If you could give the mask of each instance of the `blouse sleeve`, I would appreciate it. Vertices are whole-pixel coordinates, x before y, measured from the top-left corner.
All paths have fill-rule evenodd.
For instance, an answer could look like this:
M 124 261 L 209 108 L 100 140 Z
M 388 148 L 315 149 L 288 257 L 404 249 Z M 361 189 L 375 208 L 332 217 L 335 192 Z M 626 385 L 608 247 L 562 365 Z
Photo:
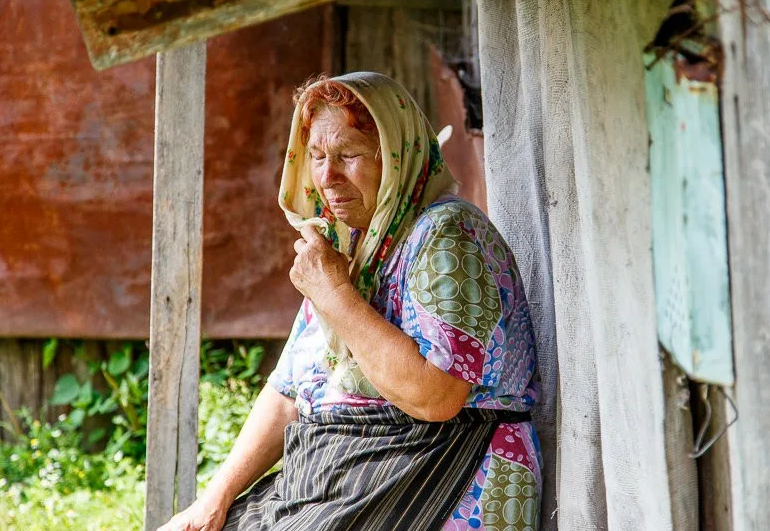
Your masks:
M 407 275 L 402 310 L 402 329 L 416 341 L 423 357 L 447 373 L 470 383 L 492 387 L 497 386 L 502 372 L 501 340 L 503 323 L 503 311 L 499 288 L 492 270 L 499 270 L 494 259 L 486 254 L 468 215 L 461 211 L 434 216 L 432 224 L 421 243 Z
M 288 340 L 283 349 L 277 364 L 275 368 L 268 378 L 267 382 L 277 391 L 291 398 L 296 398 L 297 394 L 295 381 L 293 372 L 294 361 L 293 350 L 298 338 L 307 326 L 305 300 L 303 303 L 294 321 Z

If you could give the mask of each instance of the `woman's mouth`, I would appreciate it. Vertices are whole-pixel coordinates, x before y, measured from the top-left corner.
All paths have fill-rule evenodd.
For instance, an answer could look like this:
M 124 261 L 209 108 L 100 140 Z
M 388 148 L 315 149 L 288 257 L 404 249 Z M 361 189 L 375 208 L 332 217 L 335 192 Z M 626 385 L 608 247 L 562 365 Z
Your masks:
M 352 201 L 352 198 L 345 197 L 342 197 L 338 198 L 328 199 L 330 205 L 333 206 L 339 206 L 343 205 Z

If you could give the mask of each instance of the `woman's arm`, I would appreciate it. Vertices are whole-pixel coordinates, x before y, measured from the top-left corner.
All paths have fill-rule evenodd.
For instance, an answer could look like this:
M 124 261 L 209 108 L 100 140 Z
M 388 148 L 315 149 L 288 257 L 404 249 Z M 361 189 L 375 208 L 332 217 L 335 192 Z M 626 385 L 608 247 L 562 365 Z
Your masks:
M 284 429 L 291 421 L 298 419 L 294 399 L 284 396 L 267 384 L 259 394 L 245 423 L 229 455 L 201 495 L 192 506 L 177 515 L 157 531 L 219 531 L 224 523 L 227 511 L 236 497 L 272 467 L 282 457 L 284 440 Z
M 229 455 L 205 490 L 204 495 L 210 493 L 219 493 L 227 503 L 229 507 L 238 495 L 276 464 L 283 454 L 284 432 L 287 425 L 298 418 L 293 399 L 281 394 L 267 384 L 259 394 L 247 418 Z
M 345 258 L 333 250 L 326 240 L 311 227 L 304 227 L 301 232 L 304 238 L 295 244 L 298 254 L 290 274 L 293 284 L 314 303 L 315 308 L 346 344 L 366 377 L 385 398 L 408 414 L 420 419 L 432 421 L 445 421 L 456 415 L 464 405 L 471 388 L 471 384 L 443 372 L 422 356 L 415 341 L 381 316 L 360 296 L 350 282 Z
M 315 301 L 316 309 L 347 345 L 364 374 L 379 392 L 389 401 L 411 416 L 428 421 L 445 421 L 455 416 L 464 405 L 471 388 L 471 384 L 445 373 L 422 356 L 415 341 L 383 317 L 363 300 L 352 284 L 347 283 Z

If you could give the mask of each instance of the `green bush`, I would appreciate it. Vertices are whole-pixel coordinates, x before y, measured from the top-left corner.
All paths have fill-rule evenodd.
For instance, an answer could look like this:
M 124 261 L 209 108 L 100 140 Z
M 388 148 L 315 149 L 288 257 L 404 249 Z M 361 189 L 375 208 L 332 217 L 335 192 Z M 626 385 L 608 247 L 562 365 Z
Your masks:
M 84 454 L 81 449 L 82 435 L 69 417 L 63 415 L 58 422 L 53 425 L 34 420 L 26 409 L 19 413 L 23 425 L 27 428 L 26 432 L 18 435 L 15 444 L 0 444 L 0 487 L 16 484 L 28 485 L 37 484 L 44 488 L 67 494 L 83 488 L 102 488 L 109 477 L 106 457 L 100 454 L 94 455 Z
M 143 511 L 144 488 L 142 481 L 144 470 L 142 465 L 118 452 L 108 455 L 104 453 L 89 454 L 82 451 L 82 435 L 77 422 L 73 423 L 71 418 L 63 414 L 53 425 L 34 420 L 27 410 L 22 410 L 19 414 L 21 424 L 25 429 L 12 444 L 0 444 L 0 531 L 11 530 L 41 531 L 58 530 L 113 530 L 140 529 Z
M 138 342 L 130 342 L 103 361 L 88 361 L 89 379 L 81 382 L 74 374 L 65 374 L 57 381 L 51 404 L 71 406 L 70 412 L 51 424 L 34 420 L 28 410 L 18 412 L 19 423 L 23 428 L 20 435 L 11 424 L 0 425 L 16 438 L 13 442 L 0 444 L 0 531 L 23 529 L 27 531 L 70 530 L 128 531 L 141 529 L 144 501 L 144 468 L 149 355 L 145 346 Z M 202 344 L 199 413 L 198 486 L 204 486 L 229 452 L 262 384 L 258 369 L 264 355 L 264 348 L 256 342 L 207 342 Z M 91 419 L 109 419 L 107 426 L 84 433 L 83 426 Z M 55 359 L 58 342 L 50 340 L 43 357 L 48 365 Z M 90 454 L 83 449 L 103 442 L 103 451 Z M 103 378 L 108 391 L 97 391 L 97 378 Z
M 149 351 L 144 342 L 126 342 L 120 350 L 112 352 L 107 360 L 87 360 L 89 379 L 81 382 L 74 373 L 65 374 L 57 380 L 51 401 L 52 405 L 70 405 L 69 424 L 79 428 L 90 419 L 109 418 L 109 422 L 90 430 L 84 443 L 86 447 L 93 448 L 106 442 L 105 454 L 120 452 L 139 461 L 145 460 L 148 389 Z M 255 341 L 203 341 L 201 348 L 201 381 L 232 388 L 240 385 L 257 390 L 262 383 L 258 370 L 264 356 L 264 347 Z M 58 341 L 53 339 L 46 343 L 44 351 L 44 365 L 50 365 L 56 356 Z M 84 358 L 82 344 L 75 343 L 75 357 Z M 98 390 L 97 378 L 106 384 L 107 391 Z

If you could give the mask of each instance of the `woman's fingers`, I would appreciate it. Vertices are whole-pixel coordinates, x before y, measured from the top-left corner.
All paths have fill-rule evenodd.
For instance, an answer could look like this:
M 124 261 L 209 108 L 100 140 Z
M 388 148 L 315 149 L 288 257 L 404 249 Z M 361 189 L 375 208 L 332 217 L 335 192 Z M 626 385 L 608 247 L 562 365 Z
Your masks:
M 316 227 L 309 225 L 305 225 L 300 229 L 300 233 L 307 242 L 316 242 L 320 240 L 324 240 L 323 236 L 319 233 Z

